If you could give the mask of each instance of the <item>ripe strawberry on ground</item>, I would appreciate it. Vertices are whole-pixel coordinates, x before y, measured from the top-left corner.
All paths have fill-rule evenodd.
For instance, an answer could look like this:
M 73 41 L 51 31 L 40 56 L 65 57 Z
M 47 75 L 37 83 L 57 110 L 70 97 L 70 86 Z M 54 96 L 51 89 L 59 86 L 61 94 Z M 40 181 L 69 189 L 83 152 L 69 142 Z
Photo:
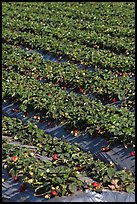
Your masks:
M 110 147 L 106 147 L 105 151 L 110 151 L 111 150 Z
M 26 187 L 25 183 L 22 183 L 19 190 L 20 192 L 24 192 L 26 188 Z
M 101 150 L 103 152 L 105 152 L 105 147 L 102 147 Z
M 107 152 L 111 150 L 110 147 L 102 147 L 101 150 L 103 152 Z
M 14 176 L 13 178 L 15 182 L 18 182 L 19 178 L 18 176 Z
M 48 126 L 52 125 L 51 124 L 50 120 L 48 123 Z
M 25 117 L 29 116 L 28 115 L 28 112 L 24 112 Z
M 74 129 L 73 132 L 74 136 L 77 136 L 78 134 L 78 129 Z
M 12 109 L 12 111 L 18 113 L 20 111 L 19 108 L 14 108 L 16 109 Z
M 101 131 L 100 127 L 98 126 L 97 126 L 95 134 L 98 135 Z
M 133 151 L 129 154 L 132 156 L 135 156 L 135 151 Z

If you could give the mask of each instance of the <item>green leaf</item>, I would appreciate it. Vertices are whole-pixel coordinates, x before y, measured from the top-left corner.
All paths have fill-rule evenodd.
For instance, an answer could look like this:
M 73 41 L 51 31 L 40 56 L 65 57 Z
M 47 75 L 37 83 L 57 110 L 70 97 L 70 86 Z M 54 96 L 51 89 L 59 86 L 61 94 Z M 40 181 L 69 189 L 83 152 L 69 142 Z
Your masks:
M 70 192 L 74 193 L 75 192 L 77 191 L 77 187 L 76 184 L 69 184 L 68 189 L 69 187 Z
M 134 190 L 133 186 L 130 185 L 126 187 L 126 191 L 129 193 L 134 193 L 135 188 Z
M 38 186 L 35 190 L 36 194 L 40 194 L 39 195 L 49 192 L 47 191 L 50 191 L 51 187 L 50 185 L 40 185 L 42 186 Z
M 74 182 L 78 181 L 77 180 L 77 178 L 73 177 L 69 177 L 69 179 L 67 180 Z
M 10 169 L 9 173 L 11 173 L 12 177 L 16 176 L 16 172 L 14 168 Z
M 110 168 L 107 169 L 107 174 L 110 179 L 114 176 L 115 170 L 116 169 Z

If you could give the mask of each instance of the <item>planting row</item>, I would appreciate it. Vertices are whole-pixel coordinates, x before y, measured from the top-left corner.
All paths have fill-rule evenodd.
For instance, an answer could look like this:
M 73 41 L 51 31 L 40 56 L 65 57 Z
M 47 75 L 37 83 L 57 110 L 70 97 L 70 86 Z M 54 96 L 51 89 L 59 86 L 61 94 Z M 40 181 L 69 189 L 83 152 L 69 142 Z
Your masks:
M 134 44 L 135 44 L 134 39 L 134 35 L 133 33 L 132 40 L 128 37 L 126 38 L 121 37 L 113 38 L 113 42 L 112 39 L 107 35 L 98 34 L 94 31 L 90 31 L 90 35 L 87 35 L 87 31 L 82 31 L 77 28 L 72 27 L 71 32 L 69 32 L 70 28 L 66 30 L 62 27 L 54 28 L 48 25 L 49 26 L 44 27 L 43 24 L 33 21 L 33 24 L 29 24 L 31 23 L 27 21 L 29 20 L 23 21 L 23 27 L 22 24 L 22 20 L 14 21 L 13 20 L 10 16 L 6 16 L 3 20 L 4 29 L 5 28 L 10 28 L 11 25 L 15 31 L 28 32 L 29 32 L 33 34 L 45 35 L 50 36 L 50 35 L 54 38 L 58 40 L 64 40 L 64 38 L 69 41 L 74 43 L 75 44 L 77 43 L 81 45 L 85 45 L 88 47 L 95 49 L 105 49 L 115 53 L 116 54 L 122 54 L 126 56 L 130 55 L 129 56 L 134 58 L 135 53 Z M 101 34 L 100 27 L 98 25 L 98 29 Z M 125 46 L 122 45 L 125 44 Z
M 105 188 L 108 189 L 121 191 L 134 192 L 135 188 L 135 179 L 130 171 L 124 170 L 117 171 L 115 166 L 113 163 L 109 164 L 106 164 L 98 159 L 96 161 L 93 157 L 91 153 L 82 151 L 77 145 L 73 145 L 63 140 L 55 138 L 49 135 L 45 134 L 44 130 L 38 129 L 36 125 L 31 124 L 30 122 L 24 123 L 21 120 L 4 116 L 2 122 L 2 131 L 3 135 L 8 135 L 9 139 L 3 139 L 3 148 L 2 157 L 5 164 L 4 166 L 13 177 L 14 181 L 18 181 L 20 173 L 23 175 L 23 181 L 30 184 L 34 187 L 36 194 L 46 195 L 47 198 L 50 198 L 54 191 L 55 194 L 61 196 L 65 195 L 69 195 L 73 193 L 77 190 L 83 190 L 86 188 L 93 190 L 101 190 Z M 13 145 L 9 144 L 9 141 L 12 142 L 16 141 L 22 144 L 31 145 L 35 145 L 36 149 L 30 151 L 24 148 L 20 148 Z M 86 184 L 86 181 L 82 181 L 80 178 L 80 175 L 90 176 L 95 182 Z M 41 155 L 47 159 L 40 161 L 37 158 L 38 155 Z
M 106 69 L 111 70 L 114 72 L 118 71 L 119 72 L 129 72 L 130 76 L 134 75 L 135 69 L 135 59 L 129 56 L 121 56 L 123 55 L 117 56 L 119 55 L 114 54 L 107 50 L 94 50 L 90 48 L 85 46 L 79 45 L 79 43 L 74 43 L 70 42 L 64 38 L 64 40 L 57 40 L 51 36 L 40 35 L 32 34 L 28 32 L 15 32 L 11 30 L 6 28 L 3 32 L 3 42 L 10 43 L 16 45 L 20 45 L 27 46 L 33 49 L 33 48 L 38 49 L 45 51 L 49 51 L 58 56 L 64 57 L 65 56 L 68 60 L 72 60 L 74 62 L 78 62 L 82 64 L 94 67 L 94 69 L 98 70 L 99 69 Z
M 91 4 L 87 5 L 82 5 L 82 7 L 77 4 L 62 4 L 58 3 L 50 4 L 49 3 L 45 4 L 36 5 L 32 3 L 33 4 L 23 4 L 17 5 L 13 4 L 12 8 L 15 8 L 9 11 L 9 5 L 11 9 L 11 5 L 4 4 L 3 14 L 4 18 L 3 17 L 4 26 L 7 27 L 12 26 L 15 30 L 28 31 L 37 34 L 37 33 L 49 35 L 50 34 L 57 38 L 62 40 L 64 37 L 73 42 L 77 42 L 83 44 L 90 45 L 90 47 L 99 45 L 101 49 L 104 48 L 110 49 L 117 53 L 122 53 L 126 55 L 127 53 L 132 54 L 134 47 L 134 38 L 135 34 L 134 25 L 134 4 L 128 5 L 120 4 L 116 6 L 118 10 L 118 18 L 116 22 L 117 15 L 113 8 L 117 4 L 109 5 L 111 4 L 101 5 L 101 18 L 95 16 L 99 16 L 98 10 L 100 10 L 100 5 L 97 6 L 98 8 L 97 10 L 95 9 L 96 5 Z M 120 12 L 121 6 L 124 7 L 124 11 L 130 10 L 123 15 L 123 8 Z M 15 15 L 19 16 L 18 17 L 18 22 L 13 20 Z M 107 7 L 109 8 L 107 11 L 107 15 L 111 15 L 111 18 L 108 18 L 105 11 Z M 24 7 L 24 11 L 22 15 L 22 5 Z M 56 18 L 52 14 L 53 12 L 56 13 Z M 89 5 L 92 8 L 90 13 Z M 115 17 L 115 22 L 111 21 Z M 8 16 L 4 15 L 8 12 Z M 29 23 L 33 20 L 33 24 Z M 110 13 L 110 11 L 112 5 L 112 9 Z M 123 16 L 125 19 L 123 22 Z M 130 17 L 128 16 L 130 12 Z M 126 13 L 126 19 L 125 17 Z
M 93 94 L 99 99 L 103 102 L 106 100 L 110 102 L 115 102 L 118 100 L 122 100 L 127 97 L 132 96 L 135 91 L 135 82 L 131 80 L 128 76 L 124 76 L 121 80 L 116 76 L 114 76 L 112 72 L 107 70 L 103 71 L 89 72 L 83 69 L 78 69 L 76 65 L 73 65 L 69 63 L 60 63 L 45 61 L 39 53 L 29 53 L 25 52 L 19 47 L 8 45 L 3 44 L 3 58 L 2 63 L 3 69 L 8 71 L 13 70 L 21 74 L 24 74 L 35 78 L 41 80 L 43 80 L 48 83 L 51 82 L 59 86 L 63 89 L 68 89 L 75 92 L 79 92 L 82 94 Z
M 103 106 L 100 101 L 97 102 L 94 100 L 87 99 L 87 97 L 83 95 L 79 96 L 72 92 L 68 94 L 63 90 L 62 90 L 51 83 L 47 84 L 41 84 L 38 80 L 32 79 L 28 76 L 22 76 L 16 73 L 3 71 L 3 77 L 2 96 L 3 100 L 12 100 L 16 103 L 19 103 L 20 107 L 22 111 L 27 112 L 32 109 L 40 112 L 40 117 L 48 117 L 52 119 L 60 121 L 65 120 L 67 123 L 69 129 L 72 130 L 76 129 L 76 131 L 85 131 L 92 135 L 101 135 L 106 137 L 109 141 L 114 142 L 119 141 L 123 143 L 135 143 L 135 120 L 134 118 L 135 114 L 131 112 L 125 107 L 121 109 L 114 106 L 109 105 Z

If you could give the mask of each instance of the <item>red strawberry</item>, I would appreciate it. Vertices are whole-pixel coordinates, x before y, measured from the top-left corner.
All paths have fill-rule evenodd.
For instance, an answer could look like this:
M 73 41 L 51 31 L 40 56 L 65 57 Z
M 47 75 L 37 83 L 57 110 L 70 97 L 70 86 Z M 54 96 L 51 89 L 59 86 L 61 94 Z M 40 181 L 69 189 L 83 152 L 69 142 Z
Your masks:
M 74 135 L 76 133 L 78 133 L 78 129 L 74 129 L 73 131 Z
M 125 103 L 124 102 L 123 107 L 127 107 L 127 104 Z
M 52 190 L 51 195 L 54 196 L 58 196 L 58 192 L 56 190 Z
M 42 77 L 38 77 L 38 80 L 41 81 L 42 79 Z
M 95 181 L 91 184 L 95 187 L 98 188 L 100 188 L 101 184 Z
M 18 113 L 20 111 L 19 108 L 15 108 L 17 109 L 12 109 L 12 111 Z
M 100 127 L 98 125 L 96 129 L 96 134 L 98 135 L 101 131 Z
M 11 173 L 8 173 L 8 176 L 11 177 L 12 177 Z
M 16 156 L 12 156 L 12 159 L 15 163 L 18 159 L 18 157 Z
M 28 115 L 28 112 L 24 112 L 25 117 L 29 116 Z
M 25 190 L 25 186 L 26 188 L 25 183 L 22 183 L 19 190 L 20 192 L 24 192 Z
M 129 154 L 132 156 L 135 156 L 135 151 L 133 151 Z
M 18 182 L 19 178 L 20 177 L 16 176 L 13 178 L 15 182 Z
M 105 151 L 110 151 L 111 150 L 110 147 L 106 147 Z
M 58 160 L 58 154 L 53 154 L 52 159 L 54 160 L 52 161 Z
M 101 149 L 102 152 L 105 152 L 105 148 L 103 146 Z
M 48 92 L 48 96 L 51 96 L 53 94 L 49 93 Z
M 114 97 L 112 100 L 113 103 L 117 101 L 116 97 L 115 99 Z
M 52 125 L 51 124 L 50 120 L 48 123 L 48 126 Z
M 74 136 L 78 136 L 78 129 L 74 129 L 73 132 Z
M 83 88 L 81 86 L 79 90 L 81 92 L 83 92 Z

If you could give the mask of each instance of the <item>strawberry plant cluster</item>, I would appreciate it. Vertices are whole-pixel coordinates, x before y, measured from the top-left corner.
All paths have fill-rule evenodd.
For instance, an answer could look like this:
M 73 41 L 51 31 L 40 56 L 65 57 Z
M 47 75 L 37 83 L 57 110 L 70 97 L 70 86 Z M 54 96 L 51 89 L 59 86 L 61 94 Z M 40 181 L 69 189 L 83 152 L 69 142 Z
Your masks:
M 86 4 L 87 3 L 81 5 L 77 3 L 72 4 L 67 2 L 63 4 L 59 2 L 54 4 L 48 2 L 45 4 L 41 3 L 37 6 L 35 2 L 30 5 L 27 1 L 26 3 L 15 4 L 3 3 L 3 42 L 4 42 L 16 45 L 24 45 L 31 48 L 35 48 L 50 52 L 61 57 L 67 57 L 67 59 L 87 65 L 91 65 L 96 69 L 100 69 L 105 68 L 113 71 L 126 72 L 131 74 L 135 74 L 135 46 L 134 39 L 135 35 L 134 14 L 134 1 L 128 4 L 121 2 L 114 3 L 112 2 L 96 4 L 92 3 Z M 13 16 L 18 16 L 16 21 Z M 22 5 L 24 9 L 22 14 Z M 56 15 L 52 15 L 54 12 Z
M 20 119 L 12 118 L 3 115 L 2 120 L 2 156 L 4 167 L 15 183 L 22 179 L 22 183 L 19 189 L 20 192 L 24 192 L 30 183 L 35 191 L 36 196 L 42 195 L 49 199 L 55 196 L 68 196 L 78 191 L 82 191 L 87 188 L 91 190 L 98 190 L 107 189 L 131 193 L 135 193 L 135 179 L 131 171 L 124 169 L 119 171 L 113 163 L 108 164 L 94 158 L 90 152 L 85 152 L 76 145 L 66 142 L 63 138 L 59 139 L 53 137 L 47 134 L 29 121 L 27 121 L 27 117 L 33 118 L 33 121 L 43 123 L 49 128 L 54 126 L 63 125 L 66 132 L 73 134 L 73 137 L 77 137 L 87 134 L 93 137 L 101 136 L 105 138 L 107 142 L 107 146 L 103 146 L 99 152 L 107 152 L 111 150 L 115 144 L 123 144 L 126 148 L 130 147 L 132 149 L 128 156 L 135 157 L 135 112 L 133 111 L 135 107 L 135 82 L 133 79 L 135 75 L 135 20 L 134 10 L 135 6 L 134 2 L 38 2 L 3 2 L 2 19 L 2 101 L 7 103 L 12 102 L 15 107 L 12 111 L 15 117 L 19 113 L 23 114 L 27 122 L 23 123 Z M 56 62 L 50 61 L 44 59 L 44 53 L 57 58 Z M 87 184 L 87 183 L 80 178 L 86 175 L 94 181 Z M 36 147 L 31 150 L 30 146 Z
M 11 72 L 3 71 L 3 77 L 2 96 L 3 100 L 11 100 L 15 103 L 17 103 L 20 105 L 20 109 L 25 112 L 29 112 L 30 110 L 34 110 L 39 111 L 42 118 L 46 117 L 51 120 L 62 121 L 66 121 L 68 127 L 69 125 L 69 129 L 72 130 L 76 128 L 80 131 L 85 131 L 92 135 L 100 135 L 104 136 L 113 142 L 118 141 L 124 143 L 130 142 L 132 140 L 135 144 L 135 121 L 134 112 L 130 112 L 126 107 L 122 109 L 109 105 L 103 106 L 101 102 L 88 99 L 85 95 L 78 96 L 74 93 L 70 92 L 69 94 L 65 91 L 56 86 L 51 83 L 46 83 L 42 84 L 37 80 L 28 76 L 22 76 L 12 71 Z M 100 131 L 95 130 L 99 127 Z
M 111 102 L 114 97 L 118 100 L 121 100 L 129 96 L 135 92 L 135 81 L 130 80 L 130 79 L 127 75 L 121 79 L 115 76 L 112 72 L 107 70 L 103 71 L 99 70 L 95 72 L 90 72 L 86 70 L 82 69 L 78 69 L 76 65 L 73 65 L 69 63 L 59 63 L 55 62 L 45 61 L 40 54 L 36 53 L 29 53 L 25 52 L 20 48 L 15 47 L 8 45 L 3 44 L 3 69 L 8 71 L 13 70 L 18 73 L 30 76 L 40 80 L 44 80 L 46 82 L 51 82 L 59 86 L 63 89 L 69 89 L 70 91 L 79 92 L 82 94 L 95 94 L 98 99 L 107 100 Z
M 21 186 L 21 191 L 25 190 L 25 184 L 29 183 L 34 187 L 36 195 L 43 195 L 49 198 L 55 196 L 69 195 L 73 193 L 78 190 L 83 190 L 87 188 L 94 190 L 107 188 L 108 189 L 121 191 L 134 192 L 134 178 L 131 172 L 126 170 L 117 170 L 114 164 L 106 164 L 98 159 L 96 161 L 93 157 L 91 153 L 87 153 L 82 150 L 76 145 L 72 144 L 60 139 L 54 138 L 46 133 L 42 130 L 38 128 L 30 122 L 24 123 L 21 120 L 4 116 L 3 121 L 2 120 L 3 125 L 2 134 L 10 136 L 8 139 L 3 139 L 3 146 L 2 157 L 4 162 L 4 167 L 13 178 L 16 183 L 20 179 L 20 175 L 24 176 L 22 179 L 23 186 Z M 10 143 L 15 141 L 22 143 L 20 144 L 32 145 L 37 147 L 37 149 L 29 150 L 24 147 L 18 146 Z M 90 183 L 86 186 L 84 181 L 81 180 L 80 175 L 86 175 L 97 181 Z M 39 160 L 38 154 L 44 156 L 47 160 Z M 30 131 L 33 132 L 33 137 L 30 136 Z

